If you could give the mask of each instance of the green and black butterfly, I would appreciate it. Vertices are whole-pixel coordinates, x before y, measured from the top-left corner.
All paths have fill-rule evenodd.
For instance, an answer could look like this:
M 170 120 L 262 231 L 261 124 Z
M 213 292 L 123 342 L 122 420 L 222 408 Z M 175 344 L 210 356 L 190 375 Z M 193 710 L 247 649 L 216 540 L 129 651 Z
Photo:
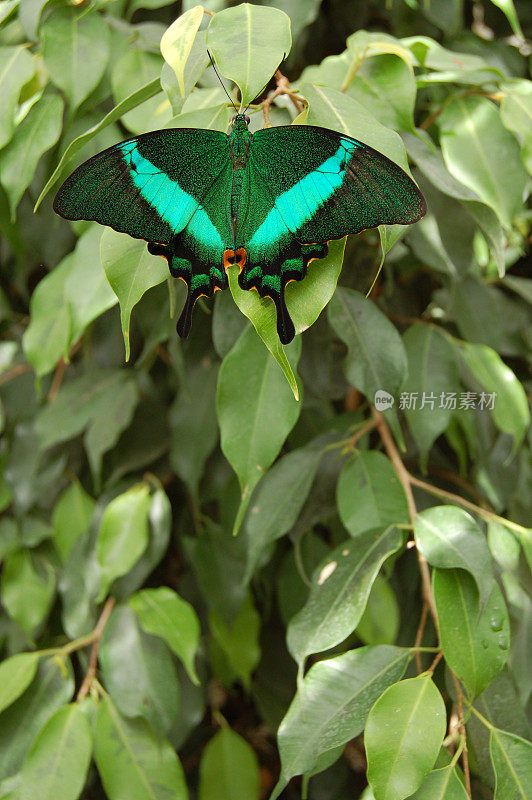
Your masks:
M 277 330 L 282 343 L 290 342 L 296 334 L 283 297 L 288 281 L 304 279 L 309 261 L 326 256 L 328 241 L 383 224 L 411 224 L 425 215 L 426 201 L 411 178 L 392 161 L 364 143 L 330 129 L 303 125 L 272 127 L 250 134 L 248 116 L 239 112 L 233 116 L 230 134 L 200 129 L 166 129 L 140 135 L 105 150 L 78 167 L 59 189 L 53 205 L 57 213 L 70 220 L 94 220 L 147 242 L 150 253 L 166 257 L 171 274 L 185 281 L 189 291 L 177 328 L 183 338 L 190 332 L 193 306 L 197 298 L 228 286 L 226 270 L 231 263 L 240 266 L 239 285 L 244 289 L 256 288 L 261 297 L 272 297 L 277 309 Z

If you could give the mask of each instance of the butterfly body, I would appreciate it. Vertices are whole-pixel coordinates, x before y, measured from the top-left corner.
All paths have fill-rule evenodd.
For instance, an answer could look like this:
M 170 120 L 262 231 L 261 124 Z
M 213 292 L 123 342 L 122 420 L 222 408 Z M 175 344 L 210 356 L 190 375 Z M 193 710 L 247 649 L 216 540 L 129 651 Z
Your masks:
M 296 334 L 283 297 L 287 282 L 304 278 L 309 261 L 327 254 L 327 242 L 377 225 L 415 222 L 425 214 L 425 201 L 411 178 L 393 162 L 363 143 L 332 130 L 309 126 L 287 126 L 263 129 L 251 135 L 245 114 L 236 114 L 229 134 L 199 129 L 168 129 L 141 135 L 106 150 L 80 166 L 60 188 L 53 206 L 65 218 L 95 220 L 148 242 L 149 252 L 166 257 L 172 275 L 184 279 L 189 290 L 177 331 L 185 338 L 190 330 L 193 306 L 197 298 L 228 286 L 226 270 L 232 263 L 240 266 L 239 283 L 242 289 L 255 288 L 262 297 L 271 297 L 276 304 L 279 337 L 286 344 Z

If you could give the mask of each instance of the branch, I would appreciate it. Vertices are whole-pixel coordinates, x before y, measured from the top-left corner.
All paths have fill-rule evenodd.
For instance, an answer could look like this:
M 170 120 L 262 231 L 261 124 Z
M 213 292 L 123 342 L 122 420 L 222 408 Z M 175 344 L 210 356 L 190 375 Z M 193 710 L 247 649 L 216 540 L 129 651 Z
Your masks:
M 77 695 L 77 702 L 83 700 L 89 692 L 95 678 L 98 660 L 98 655 L 100 640 L 113 608 L 115 604 L 115 597 L 109 597 L 105 604 L 99 619 L 92 633 L 92 647 L 90 655 L 89 664 L 85 677 Z
M 449 668 L 450 673 L 452 678 L 456 694 L 458 715 L 459 727 L 463 748 L 461 755 L 465 781 L 465 786 L 468 797 L 472 800 L 471 782 L 468 755 L 466 731 L 464 722 L 463 703 L 464 697 L 461 686 L 454 672 Z

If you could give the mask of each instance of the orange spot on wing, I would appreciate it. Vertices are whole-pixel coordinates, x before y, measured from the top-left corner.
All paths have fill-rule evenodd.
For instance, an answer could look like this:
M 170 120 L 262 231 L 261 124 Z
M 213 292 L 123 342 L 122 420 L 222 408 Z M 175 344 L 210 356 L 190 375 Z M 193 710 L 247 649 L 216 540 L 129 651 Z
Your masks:
M 235 254 L 233 250 L 229 249 L 224 251 L 223 258 L 223 269 L 227 272 L 228 267 L 234 263 Z

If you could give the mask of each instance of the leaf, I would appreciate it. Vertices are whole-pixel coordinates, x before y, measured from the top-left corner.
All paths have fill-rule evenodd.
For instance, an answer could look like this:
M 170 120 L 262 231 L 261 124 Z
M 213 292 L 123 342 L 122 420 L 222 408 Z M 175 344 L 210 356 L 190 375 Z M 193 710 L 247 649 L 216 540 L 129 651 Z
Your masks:
M 532 784 L 532 744 L 521 737 L 505 732 L 493 727 L 490 733 L 490 753 L 496 777 L 495 800 L 527 800 L 529 795 L 529 789 Z
M 11 140 L 3 152 L 0 167 L 0 178 L 8 196 L 11 209 L 11 216 L 14 221 L 18 204 L 25 190 L 33 180 L 36 168 L 41 156 L 56 143 L 61 133 L 62 127 L 63 101 L 57 94 L 45 95 L 36 103 L 32 107 L 27 115 L 17 127 Z
M 253 329 L 249 328 L 244 331 L 223 361 L 219 371 L 217 399 L 217 413 L 220 429 L 222 451 L 239 478 L 242 500 L 235 524 L 235 531 L 237 531 L 254 488 L 276 457 L 285 439 L 297 420 L 301 407 L 294 398 L 273 358 L 264 347 Z M 286 349 L 295 367 L 300 351 L 300 340 L 296 340 Z M 276 415 L 269 413 L 274 406 Z
M 92 752 L 92 736 L 87 718 L 78 704 L 72 703 L 58 710 L 47 722 L 38 735 L 22 767 L 16 796 L 21 800 L 34 800 L 37 796 L 45 800 L 77 800 L 85 783 Z
M 311 260 L 306 277 L 303 282 L 291 281 L 286 288 L 286 301 L 289 312 L 293 320 L 296 333 L 300 333 L 309 328 L 316 320 L 333 295 L 342 266 L 345 247 L 345 239 L 329 242 L 329 254 L 323 259 Z M 239 287 L 237 278 L 238 272 L 236 267 L 228 270 L 229 285 L 234 300 L 241 312 L 248 317 L 266 345 L 283 370 L 296 398 L 299 399 L 299 389 L 284 348 L 280 343 L 276 327 L 276 314 L 273 302 L 268 298 L 260 298 L 257 292 L 243 290 Z
M 337 334 L 348 347 L 348 354 L 344 362 L 344 372 L 349 382 L 366 396 L 370 403 L 374 403 L 376 392 L 384 391 L 393 397 L 407 374 L 407 357 L 402 341 L 396 329 L 372 301 L 355 291 L 341 287 L 336 292 L 329 306 L 328 312 L 329 322 Z M 397 416 L 393 404 L 383 413 L 394 424 L 396 435 L 398 430 Z
M 35 675 L 38 665 L 40 654 L 31 652 L 24 652 L 13 656 L 4 660 L 0 665 L 0 712 L 9 706 L 22 694 L 32 681 Z
M 218 372 L 218 365 L 209 361 L 189 370 L 170 411 L 169 419 L 172 433 L 170 445 L 170 463 L 177 474 L 185 482 L 193 497 L 197 500 L 200 480 L 203 474 L 206 461 L 216 445 L 219 435 L 216 417 L 216 395 Z
M 375 645 L 392 644 L 396 640 L 400 625 L 400 611 L 394 590 L 383 576 L 378 574 L 373 585 L 363 614 L 356 628 L 356 634 L 366 645 Z
M 407 406 L 403 410 L 409 426 L 421 452 L 422 464 L 426 464 L 428 453 L 437 437 L 447 429 L 453 413 L 452 404 L 446 401 L 447 397 L 455 392 L 455 401 L 460 389 L 458 374 L 457 353 L 443 331 L 436 326 L 417 323 L 408 328 L 403 338 L 408 360 L 408 374 L 400 389 L 409 395 L 415 394 L 418 401 L 415 408 L 411 409 Z
M 38 415 L 35 422 L 35 430 L 39 438 L 43 450 L 85 432 L 84 442 L 93 474 L 98 478 L 103 454 L 113 447 L 122 431 L 128 426 L 138 401 L 138 390 L 136 382 L 127 372 L 119 370 L 90 371 L 64 385 L 54 402 L 45 407 Z
M 139 49 L 126 51 L 114 64 L 111 75 L 111 82 L 114 100 L 116 104 L 126 99 L 130 94 L 154 79 L 159 79 L 163 62 L 158 54 Z M 163 95 L 159 94 L 122 116 L 122 122 L 128 130 L 135 134 L 140 134 L 163 127 L 170 119 L 172 115 L 172 109 L 169 101 Z
M 260 94 L 277 68 L 291 50 L 290 20 L 285 13 L 273 7 L 267 8 L 245 3 L 236 7 L 224 9 L 213 16 L 207 30 L 207 45 L 222 74 L 237 84 L 241 92 L 241 108 L 247 106 Z
M 177 721 L 180 709 L 180 689 L 176 667 L 168 649 L 163 642 L 143 633 L 132 610 L 126 605 L 117 605 L 114 609 L 104 630 L 99 650 L 104 685 L 120 712 L 128 717 L 146 717 L 155 732 L 160 735 L 168 733 Z
M 202 5 L 197 5 L 184 13 L 174 21 L 162 36 L 160 44 L 161 53 L 176 75 L 182 96 L 185 97 L 185 89 L 184 78 L 185 66 L 191 51 L 195 37 L 203 18 L 204 11 Z
M 260 619 L 249 594 L 242 604 L 236 617 L 232 623 L 227 624 L 214 608 L 209 611 L 209 627 L 214 638 L 224 654 L 230 667 L 241 681 L 246 689 L 250 687 L 251 675 L 260 660 L 259 634 L 260 630 Z
M 15 129 L 15 116 L 22 87 L 31 79 L 35 71 L 35 60 L 25 45 L 18 46 L 1 46 L 0 51 L 0 94 L 2 101 L 0 108 L 0 148 L 4 147 L 9 141 Z
M 119 495 L 109 503 L 103 514 L 98 535 L 96 554 L 101 568 L 101 585 L 99 599 L 103 599 L 114 579 L 128 572 L 142 555 L 148 543 L 148 516 L 150 505 L 149 487 L 145 484 L 137 484 L 125 493 Z
M 77 540 L 87 529 L 92 518 L 96 502 L 85 491 L 79 482 L 75 479 L 62 494 L 54 507 L 52 519 L 54 544 L 60 555 L 65 564 L 73 546 Z
M 507 18 L 511 26 L 513 33 L 522 41 L 526 41 L 518 18 L 513 0 L 490 0 L 494 5 L 501 9 Z
M 364 740 L 368 762 L 367 776 L 376 800 L 402 800 L 414 793 L 433 766 L 439 751 L 446 729 L 446 712 L 442 697 L 428 675 L 401 681 L 386 689 L 370 711 L 365 729 Z
M 54 569 L 48 559 L 42 555 L 34 555 L 28 550 L 17 550 L 5 559 L 1 580 L 1 600 L 6 611 L 28 634 L 32 633 L 36 627 L 42 623 L 47 616 L 51 608 L 55 594 L 56 578 Z
M 404 490 L 389 459 L 380 452 L 360 452 L 344 465 L 337 486 L 337 504 L 340 518 L 352 537 L 356 537 L 369 530 L 390 525 L 404 523 L 408 524 L 409 519 L 408 506 Z
M 289 623 L 287 634 L 288 649 L 301 668 L 308 655 L 324 651 L 343 641 L 356 627 L 364 611 L 371 587 L 384 561 L 402 546 L 402 533 L 395 528 L 390 527 L 339 545 L 323 560 L 313 574 L 308 600 L 303 608 Z
M 176 753 L 166 739 L 156 737 L 147 722 L 142 719 L 129 720 L 121 716 L 109 697 L 104 697 L 100 703 L 94 726 L 94 754 L 97 767 L 105 790 L 110 800 L 121 800 L 125 797 L 132 800 L 187 800 L 188 794 L 182 768 Z
M 71 113 L 86 99 L 99 83 L 105 71 L 110 53 L 110 38 L 109 29 L 103 17 L 96 13 L 88 13 L 75 7 L 58 7 L 43 23 L 41 31 L 43 56 L 45 64 L 53 81 L 66 95 L 71 107 Z
M 501 120 L 506 128 L 516 134 L 523 142 L 521 153 L 524 163 L 530 173 L 532 173 L 532 85 L 530 81 L 517 79 L 508 82 L 504 87 L 505 93 L 500 106 Z
M 130 360 L 130 352 L 129 327 L 132 308 L 137 304 L 147 290 L 163 282 L 169 276 L 166 260 L 151 255 L 146 248 L 145 242 L 133 239 L 128 235 L 114 231 L 110 228 L 105 228 L 101 240 L 100 254 L 102 265 L 109 283 L 119 300 L 121 313 L 121 323 L 126 353 L 126 361 Z
M 530 423 L 530 414 L 524 389 L 512 370 L 506 366 L 498 354 L 492 349 L 484 345 L 464 342 L 462 348 L 464 359 L 468 367 L 487 393 L 495 395 L 491 413 L 493 420 L 499 429 L 513 437 L 513 447 L 514 453 L 522 440 Z M 489 398 L 487 398 L 486 407 L 489 407 Z
M 74 689 L 74 680 L 69 660 L 60 663 L 55 659 L 48 658 L 39 664 L 37 675 L 21 697 L 0 715 L 0 780 L 12 775 L 19 773 L 25 757 L 40 731 L 51 716 L 60 708 L 71 700 Z
M 414 520 L 414 533 L 417 548 L 432 566 L 440 568 L 458 568 L 468 571 L 473 577 L 478 588 L 481 610 L 487 601 L 493 585 L 492 561 L 485 537 L 475 520 L 465 511 L 457 507 L 449 506 L 436 506 L 419 513 Z
M 449 766 L 435 770 L 429 773 L 418 790 L 412 795 L 411 800 L 467 800 L 468 796 L 464 786 L 457 774 L 455 766 L 450 765 Z
M 468 96 L 453 99 L 444 109 L 438 119 L 442 151 L 448 169 L 451 174 L 475 192 L 496 211 L 504 225 L 510 226 L 513 218 L 522 206 L 527 177 L 521 160 L 519 146 L 515 138 L 503 125 L 496 107 L 486 98 Z
M 294 450 L 281 458 L 264 476 L 250 505 L 245 530 L 247 545 L 247 561 L 245 581 L 248 582 L 259 565 L 264 554 L 273 543 L 287 533 L 295 522 L 304 504 L 311 487 L 318 466 L 323 454 L 324 444 L 321 448 L 318 443 L 311 442 L 308 446 Z
M 434 593 L 439 623 L 442 648 L 449 667 L 456 673 L 463 683 L 472 699 L 480 694 L 500 671 L 507 660 L 510 634 L 508 614 L 504 600 L 498 585 L 494 582 L 485 606 L 479 616 L 474 583 L 470 576 L 460 570 L 445 570 L 435 569 L 433 573 Z
M 193 663 L 198 649 L 200 636 L 200 625 L 193 607 L 169 587 L 160 587 L 153 589 L 145 589 L 138 592 L 130 598 L 129 604 L 137 616 L 142 627 L 146 632 L 162 638 L 182 661 L 192 682 L 199 685 L 199 679 Z
M 198 800 L 217 800 L 221 797 L 228 800 L 258 800 L 260 793 L 260 777 L 258 760 L 252 747 L 239 735 L 227 727 L 222 727 L 209 741 L 202 754 L 199 772 L 199 785 Z
M 295 696 L 277 734 L 281 759 L 281 775 L 272 795 L 272 800 L 276 799 L 294 775 L 307 774 L 315 768 L 320 755 L 343 745 L 360 734 L 365 725 L 367 716 L 373 704 L 386 688 L 400 679 L 405 671 L 410 655 L 410 650 L 383 645 L 375 647 L 362 647 L 332 658 L 319 661 L 310 668 Z
M 66 149 L 54 171 L 44 187 L 35 205 L 34 211 L 38 210 L 44 198 L 64 173 L 68 164 L 73 160 L 75 155 L 82 149 L 84 145 L 104 129 L 121 118 L 125 114 L 158 93 L 161 87 L 159 79 L 155 79 L 134 92 L 108 112 L 101 120 L 71 142 Z

